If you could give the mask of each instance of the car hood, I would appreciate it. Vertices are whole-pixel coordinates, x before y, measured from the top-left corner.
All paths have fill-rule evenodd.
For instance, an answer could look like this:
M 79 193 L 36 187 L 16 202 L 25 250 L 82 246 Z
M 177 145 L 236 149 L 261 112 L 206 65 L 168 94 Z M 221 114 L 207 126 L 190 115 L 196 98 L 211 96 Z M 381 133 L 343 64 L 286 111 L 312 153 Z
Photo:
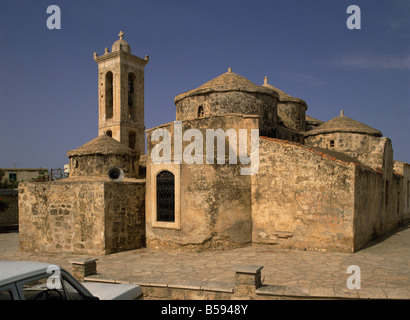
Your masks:
M 142 289 L 139 285 L 127 284 L 114 284 L 110 283 L 90 282 L 82 282 L 82 285 L 88 289 L 93 295 L 97 297 L 101 300 L 131 300 L 139 298 L 142 294 Z

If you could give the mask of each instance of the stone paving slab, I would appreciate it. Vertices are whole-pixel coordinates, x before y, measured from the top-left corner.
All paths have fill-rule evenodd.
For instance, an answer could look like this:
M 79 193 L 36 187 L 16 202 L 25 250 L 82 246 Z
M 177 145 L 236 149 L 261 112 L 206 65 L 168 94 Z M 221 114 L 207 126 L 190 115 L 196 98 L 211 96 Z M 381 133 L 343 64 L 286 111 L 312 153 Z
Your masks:
M 146 248 L 102 256 L 93 256 L 89 258 L 98 258 L 97 265 L 98 274 L 89 278 L 100 281 L 135 283 L 144 285 L 220 291 L 225 292 L 233 292 L 236 266 L 264 266 L 261 271 L 263 287 L 256 291 L 267 294 L 274 292 L 286 296 L 291 295 L 305 297 L 328 297 L 372 299 L 410 299 L 410 224 L 400 228 L 390 235 L 355 253 L 321 252 L 289 250 L 267 245 L 257 245 L 229 250 L 196 252 L 165 252 Z M 0 260 L 21 260 L 46 262 L 59 265 L 71 272 L 71 260 L 88 257 L 83 255 L 67 254 L 24 253 L 18 250 L 18 233 L 0 233 Z M 346 284 L 349 275 L 346 268 L 351 265 L 360 266 L 361 280 L 361 289 L 349 290 Z

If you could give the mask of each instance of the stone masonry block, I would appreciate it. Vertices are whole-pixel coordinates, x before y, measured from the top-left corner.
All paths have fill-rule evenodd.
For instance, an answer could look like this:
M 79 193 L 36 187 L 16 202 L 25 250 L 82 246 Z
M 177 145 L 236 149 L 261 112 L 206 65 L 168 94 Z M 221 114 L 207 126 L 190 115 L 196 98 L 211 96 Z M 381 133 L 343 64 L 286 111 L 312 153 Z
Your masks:
M 96 261 L 99 259 L 93 258 L 83 258 L 85 259 L 80 259 L 69 261 L 72 265 L 72 271 L 73 275 L 76 279 L 80 281 L 84 281 L 84 278 L 88 276 L 97 274 L 97 266 Z

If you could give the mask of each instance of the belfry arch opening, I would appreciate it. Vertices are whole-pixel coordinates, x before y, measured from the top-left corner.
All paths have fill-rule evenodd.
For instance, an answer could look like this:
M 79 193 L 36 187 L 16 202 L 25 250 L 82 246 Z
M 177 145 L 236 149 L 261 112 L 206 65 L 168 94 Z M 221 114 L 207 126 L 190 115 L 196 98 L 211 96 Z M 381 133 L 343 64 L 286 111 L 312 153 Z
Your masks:
M 136 77 L 134 73 L 129 73 L 128 76 L 128 101 L 129 115 L 132 120 L 135 120 L 135 108 L 136 110 L 135 101 L 135 93 Z
M 106 119 L 109 119 L 113 117 L 113 74 L 110 70 L 106 73 L 105 82 L 105 96 L 106 100 L 105 107 L 105 113 Z

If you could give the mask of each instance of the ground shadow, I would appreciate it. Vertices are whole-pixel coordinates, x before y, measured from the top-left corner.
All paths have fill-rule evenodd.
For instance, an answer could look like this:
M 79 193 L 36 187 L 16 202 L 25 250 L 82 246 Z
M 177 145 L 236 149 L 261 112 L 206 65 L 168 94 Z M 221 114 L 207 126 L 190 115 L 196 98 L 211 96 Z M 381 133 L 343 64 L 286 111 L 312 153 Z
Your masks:
M 390 231 L 385 234 L 379 236 L 373 240 L 363 246 L 359 251 L 370 248 L 383 242 L 388 239 L 394 235 L 398 233 L 406 230 L 410 228 L 410 221 L 406 221 L 395 229 Z

